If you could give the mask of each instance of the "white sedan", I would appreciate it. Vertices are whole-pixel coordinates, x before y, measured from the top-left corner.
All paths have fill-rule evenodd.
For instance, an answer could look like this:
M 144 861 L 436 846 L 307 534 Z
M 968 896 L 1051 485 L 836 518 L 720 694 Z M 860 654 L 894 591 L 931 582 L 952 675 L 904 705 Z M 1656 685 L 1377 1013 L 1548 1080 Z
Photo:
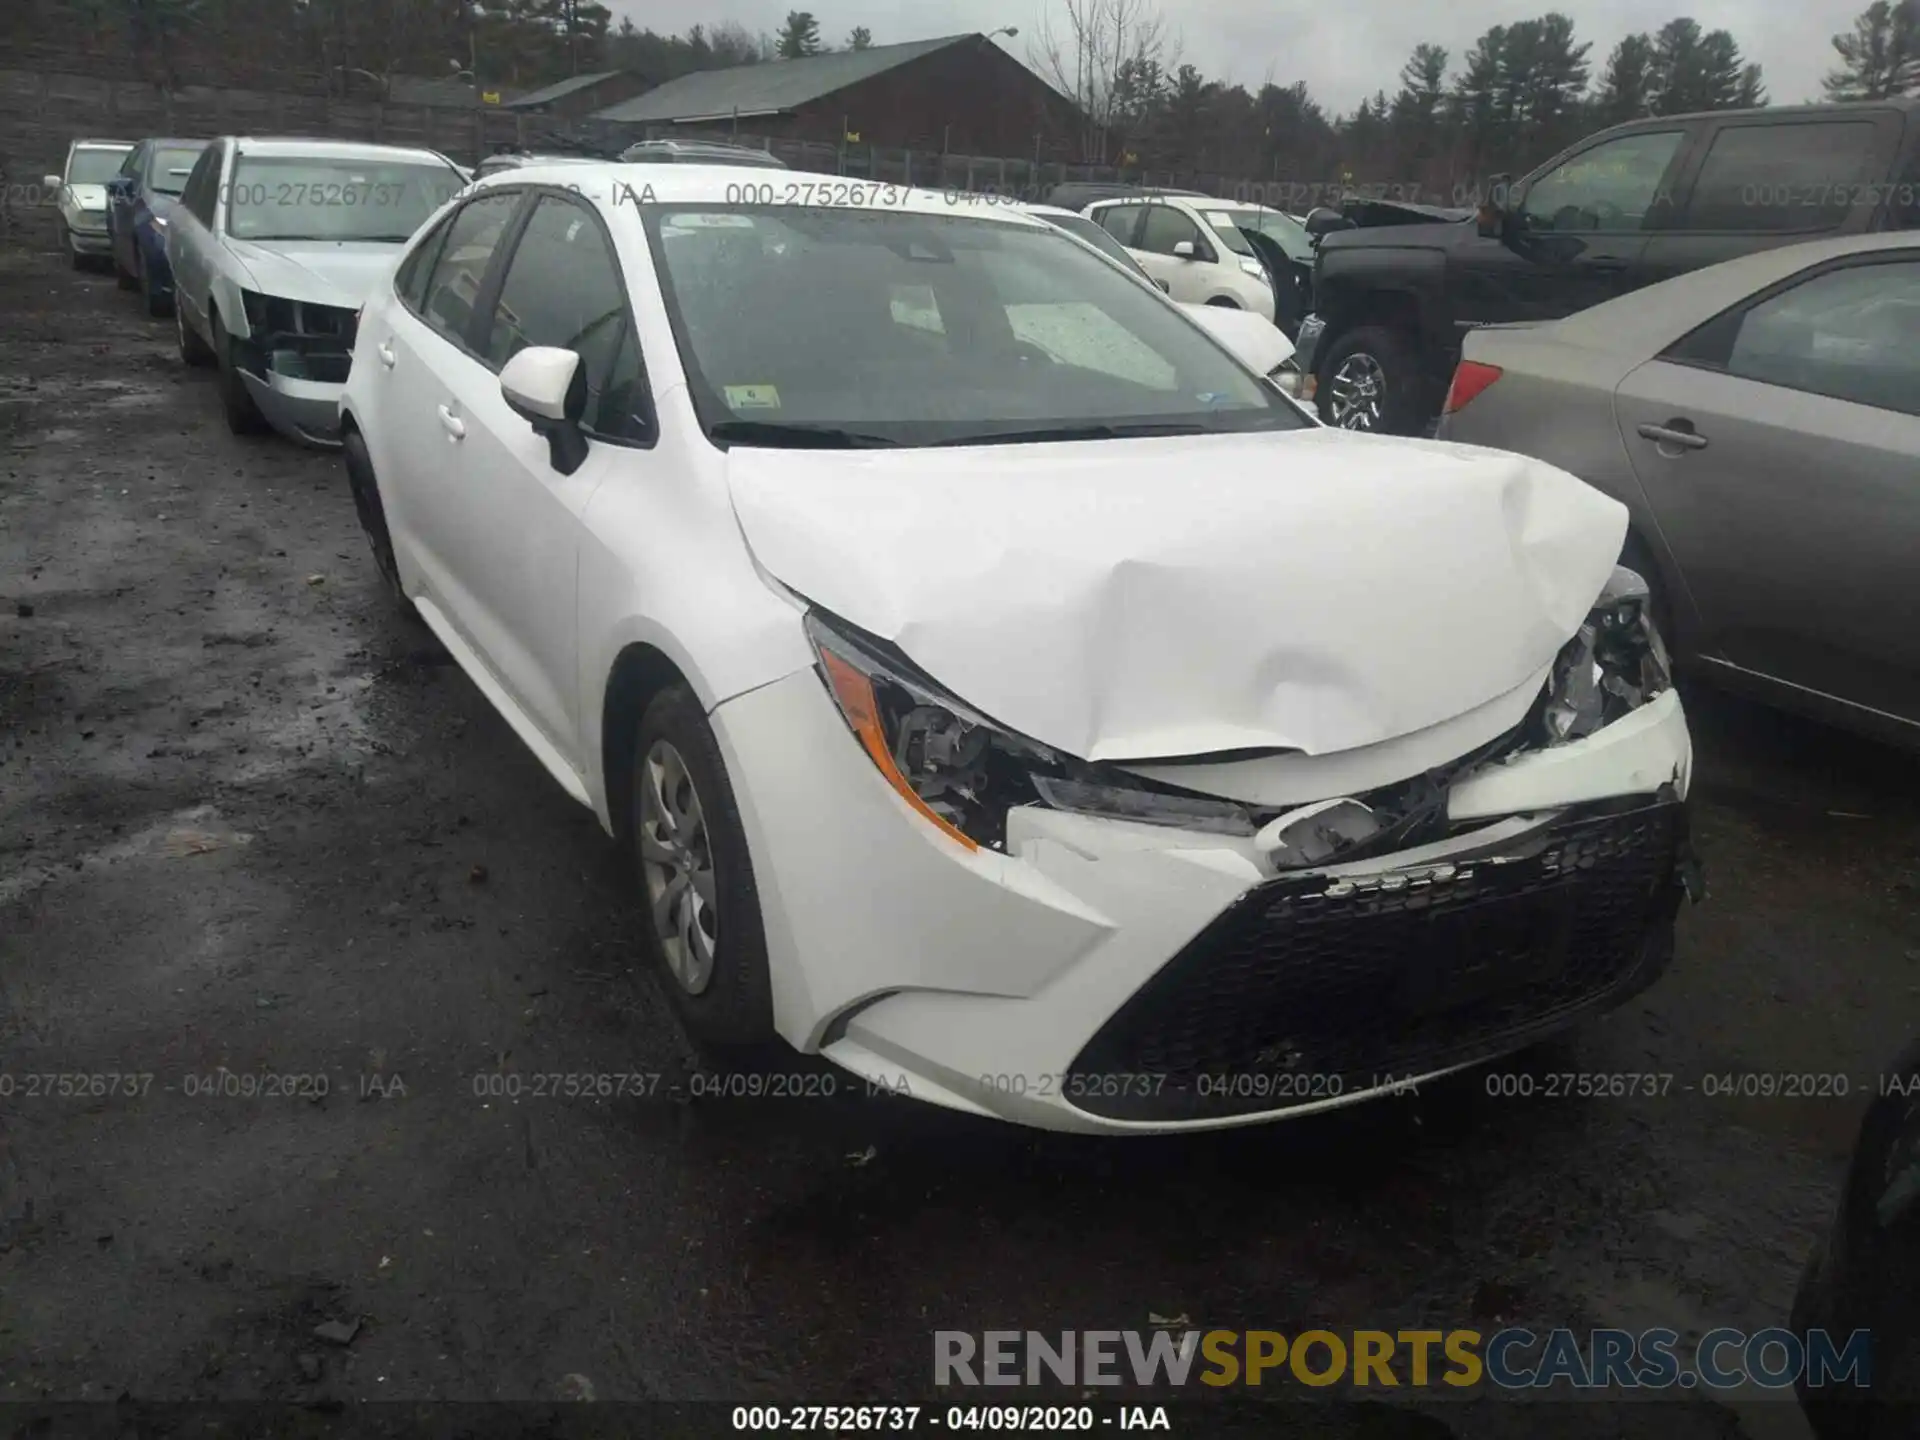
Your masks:
M 697 1039 L 721 1047 L 779 1037 L 891 1089 L 955 1108 L 1058 1129 L 1113 1132 L 1230 1125 L 1339 1105 L 1517 1048 L 1635 993 L 1667 965 L 1685 865 L 1689 732 L 1636 576 L 1616 568 L 1626 511 L 1559 469 L 1509 454 L 1321 428 L 1211 330 L 1077 241 L 1009 208 L 847 181 L 796 188 L 785 173 L 611 165 L 527 167 L 481 181 L 429 221 L 365 309 L 341 410 L 346 467 L 381 570 L 565 791 L 629 844 L 651 961 Z

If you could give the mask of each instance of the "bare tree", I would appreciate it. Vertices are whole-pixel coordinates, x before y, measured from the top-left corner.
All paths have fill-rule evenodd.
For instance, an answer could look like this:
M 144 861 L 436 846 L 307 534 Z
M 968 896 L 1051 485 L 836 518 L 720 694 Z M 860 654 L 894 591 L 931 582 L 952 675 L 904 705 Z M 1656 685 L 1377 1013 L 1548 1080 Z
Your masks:
M 1164 18 L 1149 0 L 1060 0 L 1061 19 L 1057 25 L 1052 15 L 1042 18 L 1037 44 L 1029 52 L 1030 63 L 1051 84 L 1071 99 L 1079 113 L 1081 159 L 1086 163 L 1106 164 L 1118 106 L 1127 100 L 1126 79 L 1150 68 L 1157 75 L 1169 67 Z

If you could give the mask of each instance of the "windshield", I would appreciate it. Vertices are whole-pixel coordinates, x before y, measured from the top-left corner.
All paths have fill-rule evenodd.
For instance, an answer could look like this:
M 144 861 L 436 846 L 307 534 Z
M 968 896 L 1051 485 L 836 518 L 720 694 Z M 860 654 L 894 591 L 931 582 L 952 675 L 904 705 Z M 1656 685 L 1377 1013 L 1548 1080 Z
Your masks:
M 642 209 L 696 409 L 714 440 L 779 445 L 930 445 L 1168 433 L 1294 429 L 1309 423 L 1170 303 L 1051 228 L 953 215 L 853 208 L 647 205 Z
M 1198 213 L 1202 214 L 1227 249 L 1243 256 L 1255 256 L 1256 252 L 1245 236 L 1239 233 L 1232 212 L 1224 207 L 1204 202 L 1193 202 Z
M 187 179 L 205 146 L 159 146 L 152 152 L 149 162 L 149 185 L 155 191 L 169 195 L 180 195 Z
M 425 219 L 466 184 L 451 165 L 399 160 L 248 156 L 241 155 L 228 190 L 227 228 L 233 237 L 255 241 L 318 240 L 403 243 Z
M 1312 263 L 1314 256 L 1312 241 L 1302 225 L 1280 212 L 1247 207 L 1230 209 L 1224 212 L 1236 228 L 1259 232 L 1274 240 L 1289 258 Z
M 95 148 L 78 149 L 73 152 L 68 166 L 67 183 L 71 185 L 104 185 L 118 173 L 130 150 L 131 146 L 117 149 Z
M 1083 215 L 1048 215 L 1039 217 L 1059 228 L 1068 231 L 1111 257 L 1135 274 L 1145 276 L 1146 272 L 1122 244 L 1097 222 Z

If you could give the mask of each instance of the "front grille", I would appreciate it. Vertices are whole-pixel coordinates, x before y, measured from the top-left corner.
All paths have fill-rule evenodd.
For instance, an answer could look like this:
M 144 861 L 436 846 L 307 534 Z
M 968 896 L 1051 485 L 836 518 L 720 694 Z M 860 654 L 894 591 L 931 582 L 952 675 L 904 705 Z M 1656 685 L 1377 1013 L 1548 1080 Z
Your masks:
M 1292 1108 L 1498 1054 L 1651 984 L 1671 957 L 1671 921 L 1682 892 L 1679 864 L 1687 841 L 1684 804 L 1664 798 L 1621 807 L 1585 807 L 1489 856 L 1431 870 L 1342 882 L 1319 876 L 1281 878 L 1248 892 L 1173 958 L 1112 1017 L 1076 1058 L 1066 1092 L 1083 1110 L 1115 1119 L 1188 1119 Z

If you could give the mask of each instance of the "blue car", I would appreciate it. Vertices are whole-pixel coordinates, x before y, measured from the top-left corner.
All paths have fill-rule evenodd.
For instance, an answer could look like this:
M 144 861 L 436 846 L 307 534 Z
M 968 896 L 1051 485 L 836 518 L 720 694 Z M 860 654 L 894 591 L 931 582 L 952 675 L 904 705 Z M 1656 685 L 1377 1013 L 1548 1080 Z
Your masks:
M 173 283 L 166 250 L 166 222 L 206 141 L 150 138 L 137 142 L 108 186 L 107 227 L 112 264 L 122 288 L 141 291 L 148 315 L 162 317 L 172 313 Z

